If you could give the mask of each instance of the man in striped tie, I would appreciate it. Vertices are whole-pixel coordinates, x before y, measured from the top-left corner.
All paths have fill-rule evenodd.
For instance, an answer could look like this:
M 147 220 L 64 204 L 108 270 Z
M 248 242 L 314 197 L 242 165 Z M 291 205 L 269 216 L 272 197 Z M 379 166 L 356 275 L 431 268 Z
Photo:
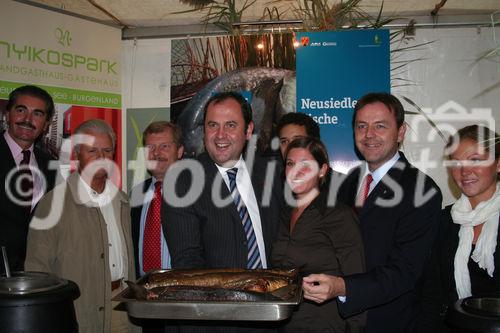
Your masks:
M 204 110 L 204 142 L 206 151 L 193 160 L 183 160 L 184 166 L 190 165 L 190 172 L 180 172 L 177 177 L 172 177 L 172 186 L 167 175 L 165 182 L 173 190 L 166 193 L 167 208 L 166 213 L 166 235 L 171 255 L 173 268 L 212 268 L 231 267 L 252 269 L 268 267 L 271 246 L 277 231 L 283 189 L 281 178 L 277 173 L 278 169 L 275 161 L 269 161 L 255 154 L 252 143 L 246 144 L 252 137 L 254 127 L 250 105 L 239 93 L 225 92 L 214 95 L 207 103 Z

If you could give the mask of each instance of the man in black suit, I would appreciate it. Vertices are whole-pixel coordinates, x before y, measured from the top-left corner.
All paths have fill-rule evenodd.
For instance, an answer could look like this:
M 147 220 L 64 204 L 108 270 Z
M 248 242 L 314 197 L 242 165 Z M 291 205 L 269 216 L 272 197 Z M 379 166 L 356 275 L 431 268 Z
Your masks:
M 266 268 L 270 265 L 271 248 L 277 232 L 280 211 L 282 200 L 282 183 L 276 163 L 255 155 L 253 131 L 252 112 L 249 104 L 239 93 L 225 92 L 214 95 L 207 103 L 204 110 L 204 142 L 206 151 L 193 160 L 182 160 L 170 169 L 165 178 L 166 187 L 174 190 L 163 192 L 167 203 L 166 218 L 163 225 L 171 255 L 173 268 Z M 223 323 L 219 322 L 191 322 L 181 325 L 181 331 L 194 332 L 256 332 L 260 328 L 267 329 L 271 324 L 236 322 Z M 247 146 L 245 157 L 242 153 Z
M 54 186 L 55 172 L 49 172 L 48 167 L 50 156 L 34 145 L 35 141 L 47 130 L 54 112 L 54 104 L 50 95 L 44 90 L 35 86 L 21 86 L 10 93 L 5 115 L 8 129 L 0 135 L 0 172 L 1 178 L 5 180 L 5 190 L 0 191 L 0 245 L 6 247 L 11 271 L 23 270 L 26 251 L 26 242 L 31 212 L 42 196 Z M 1 264 L 0 273 L 4 273 L 4 268 Z
M 176 183 L 175 191 L 167 191 L 166 196 L 167 205 L 165 226 L 167 241 L 171 252 L 173 268 L 267 268 L 271 252 L 271 247 L 277 231 L 282 195 L 282 182 L 277 174 L 276 161 L 269 162 L 255 155 L 251 141 L 244 159 L 243 152 L 253 133 L 252 111 L 250 105 L 241 95 L 231 92 L 215 94 L 207 103 L 204 110 L 204 142 L 206 151 L 193 160 L 183 160 L 170 170 L 179 169 L 170 178 L 167 172 L 166 183 Z M 239 199 L 239 208 L 244 208 L 248 214 L 242 218 L 235 202 L 235 197 Z M 192 172 L 186 171 L 185 167 L 190 167 Z
M 182 158 L 183 152 L 183 147 L 181 143 L 182 136 L 180 128 L 170 122 L 164 121 L 158 121 L 150 124 L 143 132 L 143 145 L 146 150 L 146 168 L 152 177 L 134 187 L 131 192 L 131 201 L 132 207 L 131 211 L 132 233 L 137 277 L 143 276 L 147 271 L 155 269 L 167 269 L 171 268 L 171 262 L 167 244 L 160 223 L 159 228 L 160 234 L 156 244 L 148 244 L 150 238 L 154 231 L 150 233 L 148 223 L 153 223 L 152 210 L 154 206 L 153 200 L 155 193 L 155 188 L 160 187 L 156 192 L 162 193 L 162 183 L 166 172 L 177 160 Z M 163 203 L 160 207 L 160 215 L 162 221 L 165 217 Z M 154 258 L 147 258 L 148 255 Z
M 429 252 L 439 223 L 442 196 L 438 187 L 430 178 L 412 166 L 398 149 L 403 140 L 406 128 L 404 121 L 404 109 L 398 99 L 388 93 L 371 93 L 361 98 L 356 105 L 353 122 L 356 147 L 366 161 L 362 166 L 353 170 L 341 186 L 338 197 L 342 201 L 355 208 L 358 213 L 365 249 L 366 273 L 337 277 L 320 274 L 304 278 L 304 297 L 320 303 L 327 299 L 338 296 L 339 310 L 342 316 L 346 317 L 368 310 L 366 332 L 410 332 L 414 331 L 419 305 L 417 290 L 424 263 Z

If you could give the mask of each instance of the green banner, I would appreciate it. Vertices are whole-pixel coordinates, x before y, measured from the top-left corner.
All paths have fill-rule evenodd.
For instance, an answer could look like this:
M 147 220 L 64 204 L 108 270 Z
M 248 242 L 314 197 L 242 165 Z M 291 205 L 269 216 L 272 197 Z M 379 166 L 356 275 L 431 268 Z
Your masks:
M 119 94 L 82 90 L 58 87 L 36 85 L 44 89 L 49 93 L 50 93 L 55 103 L 88 106 L 121 109 L 121 95 Z M 0 99 L 7 99 L 11 91 L 20 86 L 26 85 L 25 83 L 2 81 L 0 79 Z

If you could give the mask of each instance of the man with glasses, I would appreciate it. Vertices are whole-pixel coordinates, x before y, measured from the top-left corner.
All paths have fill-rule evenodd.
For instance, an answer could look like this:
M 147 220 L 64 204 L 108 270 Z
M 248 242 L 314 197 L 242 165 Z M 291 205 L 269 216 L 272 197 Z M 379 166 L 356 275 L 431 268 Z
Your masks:
M 181 143 L 181 130 L 175 125 L 166 121 L 158 121 L 150 124 L 143 132 L 143 144 L 146 150 L 146 167 L 151 177 L 142 183 L 135 186 L 132 190 L 131 198 L 133 207 L 131 211 L 132 230 L 137 277 L 142 276 L 149 271 L 154 270 L 171 268 L 170 256 L 161 223 L 164 218 L 163 195 L 163 179 L 167 171 L 177 160 L 182 158 L 184 149 Z

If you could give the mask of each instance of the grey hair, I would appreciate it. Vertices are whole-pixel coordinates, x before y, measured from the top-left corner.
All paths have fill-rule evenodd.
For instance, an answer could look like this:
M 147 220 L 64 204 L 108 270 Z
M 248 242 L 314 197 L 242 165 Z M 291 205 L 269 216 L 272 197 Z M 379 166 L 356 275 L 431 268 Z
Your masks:
M 111 138 L 113 149 L 115 149 L 116 141 L 116 135 L 112 127 L 108 123 L 103 120 L 99 119 L 92 119 L 84 122 L 79 125 L 75 130 L 73 134 L 74 135 L 80 134 L 84 134 L 89 132 L 94 133 L 108 134 Z M 76 153 L 79 153 L 79 145 L 81 144 L 76 144 L 74 148 Z

